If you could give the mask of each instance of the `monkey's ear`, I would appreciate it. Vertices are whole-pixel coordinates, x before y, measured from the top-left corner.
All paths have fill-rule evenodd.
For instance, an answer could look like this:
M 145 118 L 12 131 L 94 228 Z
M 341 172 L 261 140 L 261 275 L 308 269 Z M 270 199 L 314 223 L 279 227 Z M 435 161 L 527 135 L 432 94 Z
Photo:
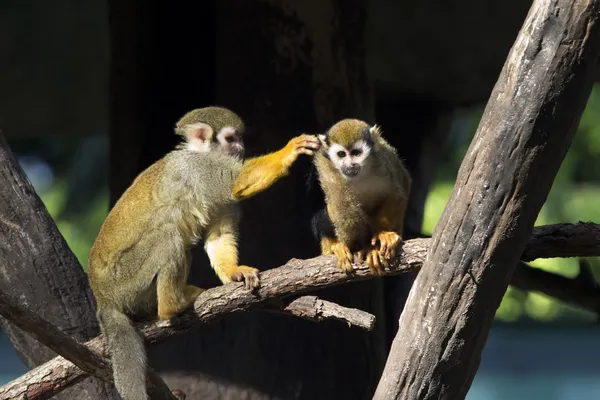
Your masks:
M 183 128 L 183 133 L 186 140 L 188 149 L 199 151 L 205 151 L 209 150 L 210 142 L 213 135 L 213 131 L 211 127 L 207 124 L 199 122 L 194 124 L 185 125 Z
M 369 131 L 373 137 L 381 137 L 381 129 L 376 123 L 374 126 L 369 129 Z
M 318 134 L 317 137 L 321 143 L 322 147 L 324 148 L 328 148 L 328 144 L 326 135 L 322 134 Z

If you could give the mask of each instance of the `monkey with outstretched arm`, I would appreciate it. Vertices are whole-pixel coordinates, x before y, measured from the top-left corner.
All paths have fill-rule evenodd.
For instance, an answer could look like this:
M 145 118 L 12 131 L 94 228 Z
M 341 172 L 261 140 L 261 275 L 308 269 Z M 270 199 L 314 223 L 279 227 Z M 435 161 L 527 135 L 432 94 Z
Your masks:
M 332 254 L 336 256 L 339 268 L 347 272 L 351 272 L 354 255 L 364 258 L 373 273 L 380 274 L 389 261 L 393 257 L 402 238 L 405 214 L 411 186 L 411 177 L 394 149 L 382 136 L 379 128 L 357 119 L 345 119 L 335 124 L 323 135 L 319 135 L 322 144 L 321 148 L 313 158 L 321 186 L 325 195 L 326 208 L 316 213 L 312 220 L 313 233 L 320 242 L 322 255 Z
M 184 137 L 183 143 L 140 174 L 113 207 L 102 226 L 89 255 L 88 276 L 97 304 L 97 316 L 102 331 L 107 339 L 112 358 L 115 385 L 123 400 L 143 400 L 147 398 L 145 381 L 146 371 L 146 355 L 142 339 L 130 321 L 129 316 L 143 316 L 157 311 L 159 319 L 167 320 L 186 309 L 203 290 L 187 283 L 191 257 L 191 248 L 202 239 L 211 265 L 221 282 L 244 281 L 247 288 L 256 288 L 259 284 L 258 269 L 238 264 L 237 229 L 239 214 L 236 202 L 264 190 L 287 173 L 289 168 L 300 154 L 312 154 L 319 146 L 318 138 L 306 135 L 295 137 L 282 150 L 243 162 L 244 147 L 242 139 L 244 124 L 240 117 L 228 109 L 217 107 L 207 107 L 189 112 L 176 124 L 176 133 Z

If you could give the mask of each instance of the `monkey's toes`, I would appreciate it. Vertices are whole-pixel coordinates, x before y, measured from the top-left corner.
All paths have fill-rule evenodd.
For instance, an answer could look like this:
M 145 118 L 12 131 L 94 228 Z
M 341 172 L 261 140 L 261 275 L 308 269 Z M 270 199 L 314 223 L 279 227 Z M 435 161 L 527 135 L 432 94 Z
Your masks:
M 378 235 L 378 239 L 380 243 L 379 251 L 381 256 L 387 260 L 391 259 L 395 256 L 397 247 L 401 241 L 401 236 L 394 232 L 382 232 Z
M 384 271 L 384 266 L 388 266 L 386 265 L 386 261 L 381 259 L 379 252 L 375 249 L 371 249 L 367 254 L 367 264 L 371 272 L 375 275 L 382 276 Z
M 340 242 L 333 245 L 331 249 L 335 256 L 336 256 L 338 268 L 347 273 L 351 272 L 353 268 L 352 267 L 353 256 L 348 247 Z

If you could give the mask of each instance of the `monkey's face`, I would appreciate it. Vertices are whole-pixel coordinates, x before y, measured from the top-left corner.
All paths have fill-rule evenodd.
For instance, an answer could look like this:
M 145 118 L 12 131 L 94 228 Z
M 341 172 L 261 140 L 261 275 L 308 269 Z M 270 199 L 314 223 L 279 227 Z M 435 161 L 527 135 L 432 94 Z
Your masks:
M 185 148 L 192 151 L 204 152 L 217 151 L 227 155 L 236 157 L 243 158 L 245 151 L 241 132 L 237 129 L 230 126 L 226 126 L 215 132 L 211 126 L 202 122 L 186 125 L 181 128 L 186 140 Z
M 232 111 L 226 108 L 213 106 L 193 110 L 187 113 L 177 122 L 175 130 L 176 134 L 182 135 L 186 141 L 183 147 L 189 150 L 201 152 L 217 151 L 227 155 L 242 158 L 244 157 L 244 147 L 242 136 L 245 130 L 244 124 L 240 117 Z
M 223 127 L 216 135 L 216 143 L 219 149 L 223 152 L 231 156 L 233 156 L 243 159 L 245 152 L 245 150 L 242 137 L 240 133 L 236 131 L 236 129 L 232 127 Z
M 343 146 L 337 143 L 332 143 L 326 150 L 327 156 L 337 170 L 341 171 L 341 175 L 347 179 L 354 179 L 365 169 L 368 163 L 368 159 L 372 148 L 366 140 L 359 140 L 348 146 Z

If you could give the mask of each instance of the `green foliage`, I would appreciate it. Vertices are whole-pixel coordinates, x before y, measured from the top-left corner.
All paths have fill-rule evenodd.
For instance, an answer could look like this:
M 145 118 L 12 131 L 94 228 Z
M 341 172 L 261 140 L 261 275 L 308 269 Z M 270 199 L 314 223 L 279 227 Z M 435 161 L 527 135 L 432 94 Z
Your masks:
M 54 218 L 59 230 L 67 242 L 73 252 L 85 270 L 87 266 L 88 253 L 103 222 L 108 210 L 108 193 L 106 189 L 100 191 L 92 202 L 88 204 L 87 210 L 76 218 L 68 218 L 65 214 L 61 212 L 64 208 L 67 190 L 65 182 L 56 182 L 50 189 L 44 192 L 40 193 L 40 197 L 46 206 L 50 214 Z
M 536 221 L 536 225 L 541 225 L 565 222 L 591 221 L 598 222 L 598 202 L 600 198 L 600 165 L 597 161 L 600 157 L 600 84 L 596 84 L 584 113 L 577 133 L 554 182 L 547 199 Z M 451 194 L 458 169 L 474 133 L 482 113 L 482 108 L 463 110 L 458 115 L 456 124 L 459 128 L 452 137 L 452 150 L 439 171 L 426 202 L 424 220 L 422 229 L 424 233 L 431 234 L 435 227 Z M 537 293 L 528 293 L 509 287 L 496 314 L 496 318 L 504 322 L 515 322 L 527 319 L 543 322 L 562 320 L 593 321 L 595 316 L 589 312 L 583 311 Z M 575 277 L 579 271 L 577 258 L 536 260 L 529 265 L 568 277 Z M 596 258 L 587 258 L 596 277 L 600 279 L 600 260 Z

